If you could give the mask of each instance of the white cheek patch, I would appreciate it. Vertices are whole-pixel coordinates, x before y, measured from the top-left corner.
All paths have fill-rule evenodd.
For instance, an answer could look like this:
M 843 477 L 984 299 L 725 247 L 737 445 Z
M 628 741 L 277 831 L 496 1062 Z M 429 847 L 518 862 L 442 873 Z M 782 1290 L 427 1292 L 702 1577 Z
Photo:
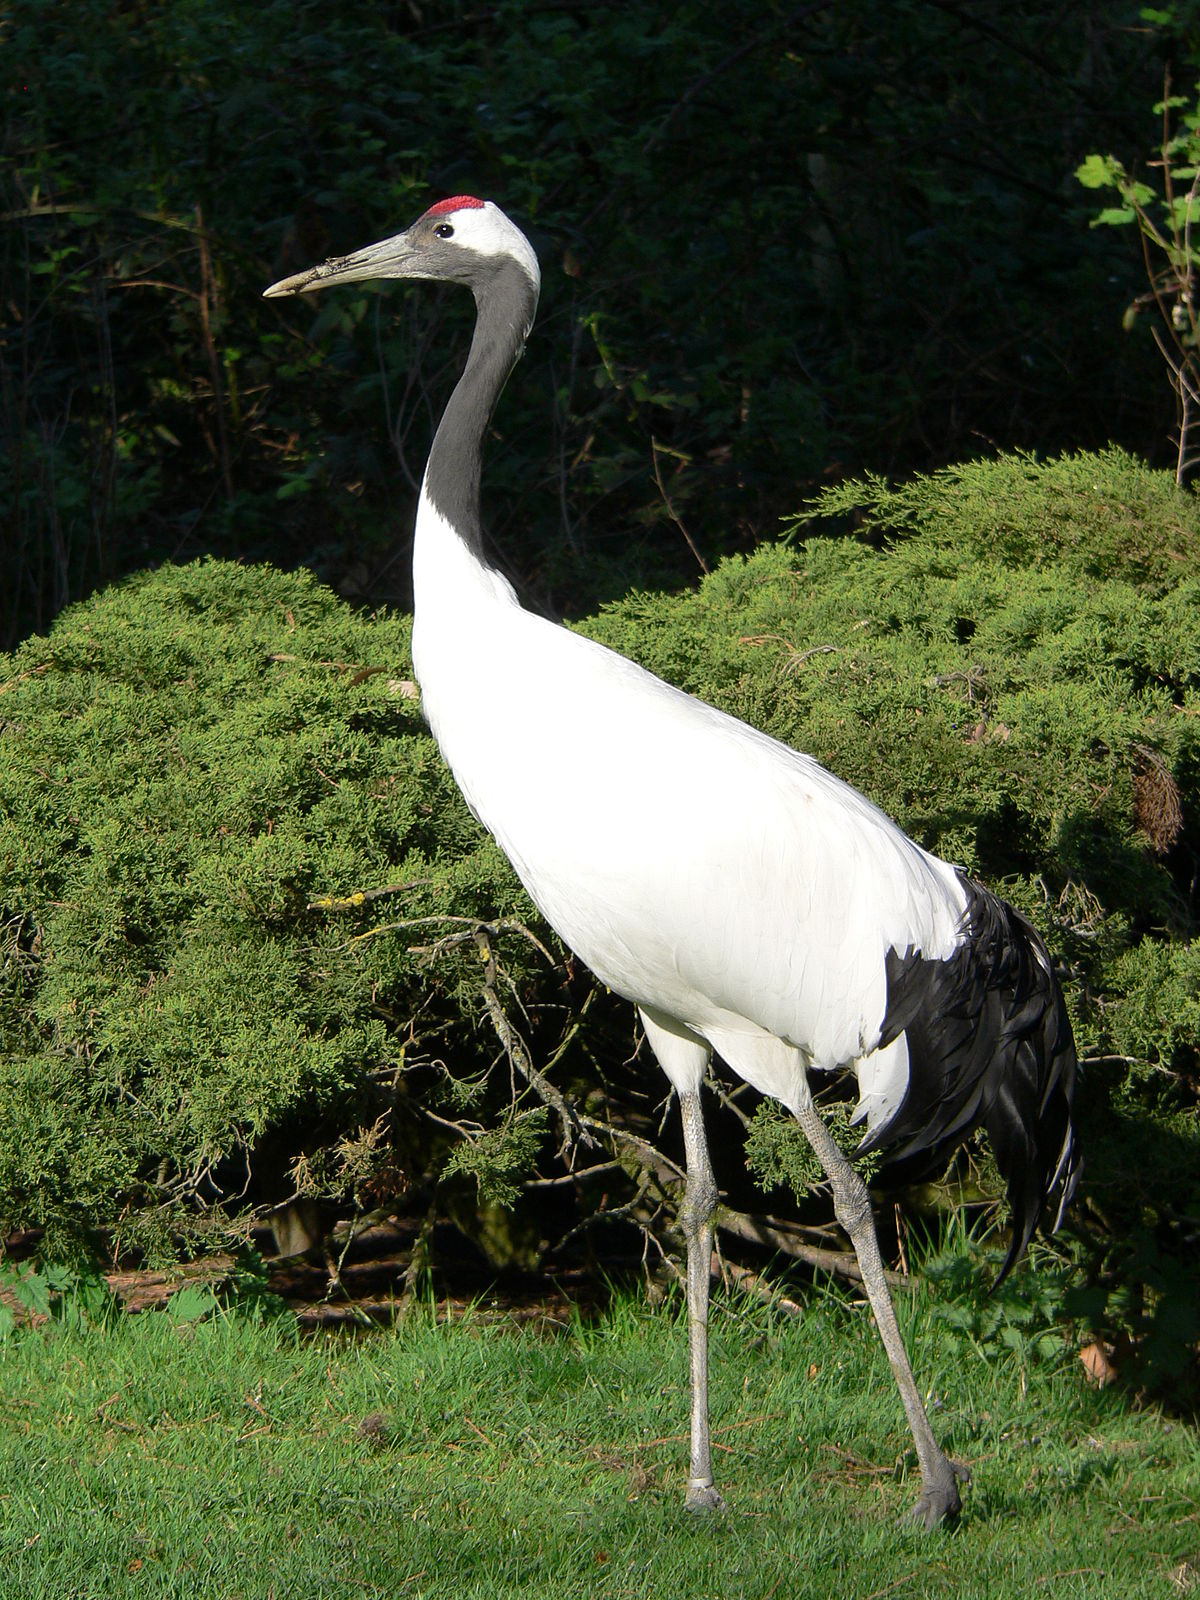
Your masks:
M 456 241 L 481 256 L 510 256 L 519 263 L 536 289 L 540 287 L 540 271 L 535 253 L 522 233 L 495 204 L 489 201 L 480 206 L 460 209 L 451 214 Z

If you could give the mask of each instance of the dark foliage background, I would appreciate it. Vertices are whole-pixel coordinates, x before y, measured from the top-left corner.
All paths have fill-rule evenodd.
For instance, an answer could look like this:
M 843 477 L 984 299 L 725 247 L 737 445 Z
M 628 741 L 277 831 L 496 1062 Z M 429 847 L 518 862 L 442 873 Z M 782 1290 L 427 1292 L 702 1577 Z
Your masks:
M 9 645 L 100 583 L 152 561 L 211 553 L 307 565 L 351 595 L 404 601 L 412 488 L 470 316 L 460 299 L 362 292 L 325 301 L 263 304 L 259 291 L 272 278 L 400 228 L 435 197 L 466 190 L 499 199 L 534 235 L 545 267 L 544 310 L 488 472 L 496 538 L 524 580 L 555 608 L 578 612 L 630 585 L 695 577 L 696 559 L 751 546 L 815 486 L 858 469 L 901 473 L 997 447 L 1080 448 L 1116 440 L 1151 456 L 1164 448 L 1171 412 L 1148 337 L 1126 338 L 1118 321 L 1141 273 L 1131 241 L 1088 230 L 1094 200 L 1072 176 L 1090 150 L 1112 150 L 1133 165 L 1153 142 L 1164 61 L 1186 53 L 1188 20 L 1112 0 L 1093 7 L 974 0 L 646 5 L 400 3 L 77 0 L 58 6 L 15 0 L 1 18 L 0 509 L 0 645 Z

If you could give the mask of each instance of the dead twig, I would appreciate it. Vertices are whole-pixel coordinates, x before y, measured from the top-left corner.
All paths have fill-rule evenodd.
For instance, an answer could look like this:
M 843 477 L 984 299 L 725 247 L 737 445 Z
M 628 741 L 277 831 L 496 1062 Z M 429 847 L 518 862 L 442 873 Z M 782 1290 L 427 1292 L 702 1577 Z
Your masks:
M 817 1269 L 830 1272 L 856 1283 L 862 1282 L 862 1272 L 854 1252 L 810 1245 L 798 1238 L 787 1228 L 759 1220 L 745 1214 L 721 1207 L 715 1217 L 716 1227 L 747 1241 L 770 1246 Z M 908 1280 L 890 1270 L 885 1275 L 890 1285 L 903 1284 Z
M 497 967 L 489 929 L 483 925 L 476 927 L 474 935 L 484 966 L 483 998 L 489 1017 L 510 1062 L 543 1102 L 554 1111 L 559 1120 L 561 1133 L 558 1156 L 565 1161 L 572 1145 L 578 1143 L 589 1149 L 595 1146 L 576 1110 L 534 1064 L 528 1047 L 511 1023 L 500 1002 L 496 987 Z M 543 948 L 533 935 L 529 934 L 534 943 Z
M 653 474 L 669 516 L 679 530 L 702 571 L 707 575 L 710 571 L 709 565 L 695 544 L 690 534 L 675 509 L 663 482 L 659 467 L 659 455 L 660 447 L 653 437 L 651 442 Z
M 307 910 L 341 911 L 355 909 L 378 899 L 427 885 L 432 879 L 422 878 L 401 883 L 372 889 L 351 891 L 348 895 L 337 897 L 330 895 L 319 897 L 305 906 Z

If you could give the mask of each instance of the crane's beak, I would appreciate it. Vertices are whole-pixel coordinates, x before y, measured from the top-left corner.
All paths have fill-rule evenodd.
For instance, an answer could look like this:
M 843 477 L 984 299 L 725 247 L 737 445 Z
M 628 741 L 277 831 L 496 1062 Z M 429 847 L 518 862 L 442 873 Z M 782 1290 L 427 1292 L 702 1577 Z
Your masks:
M 413 276 L 411 269 L 417 255 L 410 241 L 409 234 L 405 232 L 366 247 L 349 255 L 331 258 L 319 265 L 274 283 L 264 291 L 264 299 L 312 291 L 330 284 L 386 278 Z

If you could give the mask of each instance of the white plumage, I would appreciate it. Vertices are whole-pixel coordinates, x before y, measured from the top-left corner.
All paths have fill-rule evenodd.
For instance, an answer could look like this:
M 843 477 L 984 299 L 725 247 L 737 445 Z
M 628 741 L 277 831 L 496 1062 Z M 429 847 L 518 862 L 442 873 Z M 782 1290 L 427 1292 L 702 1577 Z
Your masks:
M 924 1483 L 914 1515 L 929 1525 L 958 1511 L 960 1469 L 936 1445 L 899 1336 L 862 1184 L 814 1110 L 807 1073 L 853 1069 L 869 1146 L 896 1142 L 902 1155 L 939 1154 L 975 1121 L 985 1120 L 1009 1183 L 1015 1219 L 1011 1260 L 1026 1241 L 1055 1185 L 1064 1204 L 1079 1175 L 1073 1123 L 1074 1054 L 1066 1014 L 1043 945 L 1011 908 L 917 845 L 869 801 L 805 756 L 660 680 L 614 652 L 524 610 L 511 586 L 487 561 L 478 508 L 480 453 L 487 418 L 531 325 L 539 285 L 536 259 L 523 235 L 494 205 L 461 196 L 430 209 L 408 232 L 275 285 L 270 294 L 377 276 L 444 278 L 470 286 L 479 308 L 471 355 L 437 432 L 419 502 L 414 550 L 414 663 L 430 727 L 470 807 L 497 839 L 548 922 L 603 982 L 638 1005 L 653 1049 L 681 1099 L 689 1176 L 681 1221 L 687 1238 L 692 1374 L 692 1445 L 688 1505 L 714 1507 L 707 1411 L 707 1304 L 715 1192 L 705 1142 L 699 1095 L 711 1048 L 754 1086 L 794 1112 L 828 1172 L 839 1218 L 850 1234 L 913 1430 Z
M 522 609 L 504 579 L 480 572 L 425 494 L 418 509 L 414 565 L 414 663 L 429 724 L 469 804 L 508 855 L 535 903 L 569 946 L 611 989 L 712 1039 L 713 1029 L 783 1039 L 820 1070 L 853 1064 L 878 1046 L 886 1004 L 885 952 L 895 946 L 941 958 L 953 948 L 966 901 L 956 873 L 908 839 L 880 810 L 810 759 L 655 677 L 620 655 Z M 759 1087 L 792 1105 L 794 1090 L 745 1073 Z M 868 1108 L 877 1104 L 879 1067 L 867 1065 Z

